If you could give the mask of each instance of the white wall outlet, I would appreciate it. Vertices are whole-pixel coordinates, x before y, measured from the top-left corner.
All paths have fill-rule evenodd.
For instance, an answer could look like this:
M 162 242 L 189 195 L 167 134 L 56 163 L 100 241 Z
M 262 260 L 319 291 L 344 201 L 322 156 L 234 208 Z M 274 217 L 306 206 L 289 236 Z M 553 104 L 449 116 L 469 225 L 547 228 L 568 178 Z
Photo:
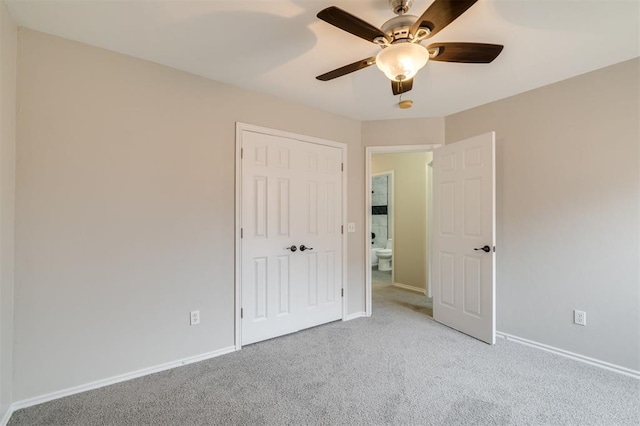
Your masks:
M 574 310 L 574 324 L 585 326 L 586 326 L 586 311 Z
M 200 323 L 200 314 L 199 310 L 195 310 L 197 311 L 191 311 L 190 314 L 190 325 L 196 325 Z
M 355 223 L 348 223 L 347 230 L 350 233 L 356 232 L 356 228 Z

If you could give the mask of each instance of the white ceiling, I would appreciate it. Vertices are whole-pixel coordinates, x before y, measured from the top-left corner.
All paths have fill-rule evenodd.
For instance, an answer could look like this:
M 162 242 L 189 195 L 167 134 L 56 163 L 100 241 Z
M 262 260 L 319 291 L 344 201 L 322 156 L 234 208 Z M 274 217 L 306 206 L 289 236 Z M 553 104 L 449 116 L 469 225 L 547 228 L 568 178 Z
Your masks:
M 338 6 L 378 27 L 393 16 L 386 0 L 239 0 L 229 1 L 207 0 L 7 0 L 10 11 L 18 25 L 141 58 L 220 81 L 281 97 L 360 120 L 443 116 L 633 58 L 640 55 L 640 0 L 482 0 L 428 42 L 465 41 L 502 44 L 506 47 L 498 58 L 489 65 L 431 62 L 415 77 L 413 90 L 403 97 L 415 101 L 412 110 L 400 110 L 397 106 L 398 97 L 391 94 L 390 81 L 374 66 L 328 82 L 316 81 L 315 76 L 375 54 L 380 49 L 373 44 L 342 31 L 316 18 L 317 12 L 330 5 Z M 415 0 L 410 13 L 420 15 L 433 0 Z

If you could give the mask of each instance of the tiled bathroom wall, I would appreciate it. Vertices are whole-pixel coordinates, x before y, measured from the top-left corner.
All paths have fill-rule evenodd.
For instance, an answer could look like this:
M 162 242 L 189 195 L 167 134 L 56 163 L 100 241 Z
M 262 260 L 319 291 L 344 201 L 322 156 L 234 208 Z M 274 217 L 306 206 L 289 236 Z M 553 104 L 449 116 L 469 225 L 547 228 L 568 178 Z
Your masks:
M 388 237 L 388 215 L 386 213 L 388 206 L 389 191 L 388 186 L 388 176 L 386 175 L 372 177 L 372 195 L 372 216 L 371 229 L 375 236 L 372 240 L 372 248 L 385 248 Z

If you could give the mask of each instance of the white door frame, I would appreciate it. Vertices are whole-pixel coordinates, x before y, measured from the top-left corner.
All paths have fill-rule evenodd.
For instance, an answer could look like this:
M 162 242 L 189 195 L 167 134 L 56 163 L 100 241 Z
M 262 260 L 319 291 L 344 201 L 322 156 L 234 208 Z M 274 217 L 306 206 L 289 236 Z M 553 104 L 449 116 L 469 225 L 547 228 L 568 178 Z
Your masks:
M 304 135 L 238 122 L 236 122 L 235 187 L 235 273 L 234 281 L 235 289 L 235 311 L 234 315 L 235 333 L 235 350 L 240 350 L 242 346 L 241 333 L 241 254 L 241 229 L 242 205 L 241 200 L 242 196 L 242 131 L 249 131 L 296 140 L 304 142 L 328 146 L 340 149 L 342 154 L 343 173 L 342 184 L 342 216 L 341 220 L 342 228 L 342 287 L 343 291 L 342 310 L 342 321 L 346 320 L 347 304 L 347 235 L 345 231 L 347 214 L 347 144 Z
M 371 197 L 369 196 L 371 192 L 371 159 L 374 154 L 422 152 L 427 152 L 439 147 L 443 146 L 443 144 L 431 144 L 427 145 L 408 145 L 386 146 L 371 146 L 365 147 L 365 195 L 365 224 L 364 247 L 367 247 L 368 251 L 365 256 L 365 310 L 366 316 L 371 316 L 372 312 L 372 293 L 371 282 L 372 274 L 371 270 L 372 266 L 371 262 L 370 249 L 371 243 L 370 239 L 371 235 L 371 226 L 370 222 L 371 210 Z
M 432 270 L 430 262 L 431 258 L 431 240 L 432 234 L 430 231 L 433 226 L 433 185 L 427 188 L 427 223 L 426 227 L 428 235 L 427 242 L 427 250 L 429 258 L 429 263 L 427 266 L 427 298 L 433 298 L 432 289 Z M 426 169 L 426 175 L 428 180 L 432 185 L 433 179 L 433 159 L 425 165 Z

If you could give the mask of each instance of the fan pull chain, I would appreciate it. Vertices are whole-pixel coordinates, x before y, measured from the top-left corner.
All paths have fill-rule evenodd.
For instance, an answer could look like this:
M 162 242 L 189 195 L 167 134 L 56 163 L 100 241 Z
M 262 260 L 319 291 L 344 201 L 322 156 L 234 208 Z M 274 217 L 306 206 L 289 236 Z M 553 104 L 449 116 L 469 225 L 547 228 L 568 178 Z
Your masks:
M 403 98 L 402 81 L 400 81 L 399 84 L 400 97 L 399 98 L 398 107 L 401 109 L 407 109 L 411 108 L 413 104 L 413 100 L 407 100 L 403 101 L 402 96 Z

